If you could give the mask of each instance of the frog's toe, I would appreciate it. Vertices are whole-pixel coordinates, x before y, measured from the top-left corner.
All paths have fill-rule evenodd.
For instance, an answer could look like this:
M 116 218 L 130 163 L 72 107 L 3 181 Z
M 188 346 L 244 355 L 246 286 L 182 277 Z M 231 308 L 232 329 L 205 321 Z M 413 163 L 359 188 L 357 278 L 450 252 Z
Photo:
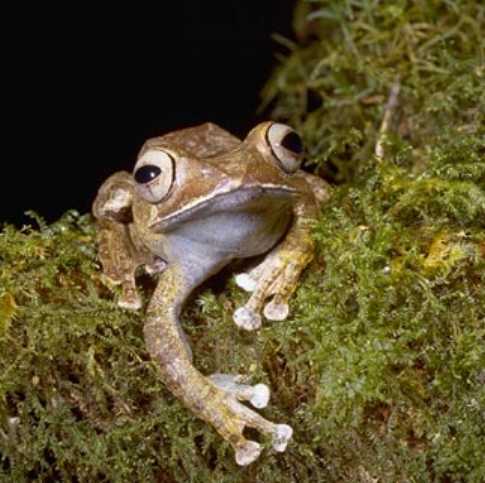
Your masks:
M 247 273 L 241 273 L 235 276 L 235 281 L 238 286 L 244 290 L 248 292 L 252 292 L 256 289 L 257 285 L 257 281 Z
M 260 456 L 261 450 L 261 446 L 257 442 L 251 441 L 246 441 L 242 444 L 236 449 L 235 455 L 236 463 L 241 466 L 246 466 L 253 462 Z
M 290 439 L 292 438 L 293 433 L 293 429 L 289 425 L 283 424 L 277 424 L 273 430 L 272 439 L 272 445 L 274 450 L 278 452 L 284 452 Z
M 280 321 L 284 320 L 288 317 L 289 313 L 289 307 L 287 301 L 276 295 L 264 308 L 264 315 L 266 319 L 274 321 Z
M 252 387 L 253 391 L 251 398 L 249 400 L 253 407 L 260 409 L 265 408 L 268 404 L 270 397 L 270 390 L 268 386 L 264 384 L 258 384 Z
M 236 461 L 241 465 L 240 460 L 251 462 L 255 460 L 259 455 L 259 447 L 253 446 L 254 442 L 247 442 L 242 434 L 244 427 L 248 427 L 253 428 L 271 437 L 272 446 L 275 451 L 281 452 L 285 451 L 288 443 L 292 436 L 293 432 L 292 428 L 285 424 L 276 424 L 264 418 L 251 409 L 242 404 L 236 400 L 229 397 L 227 400 L 228 407 L 235 415 L 235 421 L 239 429 L 238 434 L 233 436 L 233 445 L 236 451 Z M 249 444 L 250 448 L 249 454 L 255 457 L 244 458 L 245 452 L 239 453 L 240 448 L 245 447 Z
M 245 330 L 252 331 L 260 328 L 262 323 L 260 314 L 246 307 L 240 307 L 235 311 L 233 315 L 233 319 L 237 326 Z
M 222 374 L 217 373 L 210 376 L 211 381 L 217 385 L 221 389 L 234 396 L 241 401 L 249 401 L 252 406 L 258 409 L 266 407 L 270 398 L 270 388 L 265 384 L 260 383 L 253 386 L 242 383 L 248 378 L 242 375 Z

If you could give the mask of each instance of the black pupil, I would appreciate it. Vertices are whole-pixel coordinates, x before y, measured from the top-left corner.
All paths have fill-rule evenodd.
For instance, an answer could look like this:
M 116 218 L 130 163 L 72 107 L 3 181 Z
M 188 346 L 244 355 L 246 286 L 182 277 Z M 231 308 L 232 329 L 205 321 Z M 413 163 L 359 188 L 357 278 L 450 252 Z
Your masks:
M 303 150 L 303 145 L 300 137 L 296 132 L 291 132 L 286 134 L 281 143 L 282 146 L 288 150 L 297 154 L 301 154 Z
M 140 184 L 145 184 L 151 181 L 159 176 L 162 170 L 157 166 L 153 165 L 145 165 L 140 168 L 135 172 L 134 177 L 136 182 Z

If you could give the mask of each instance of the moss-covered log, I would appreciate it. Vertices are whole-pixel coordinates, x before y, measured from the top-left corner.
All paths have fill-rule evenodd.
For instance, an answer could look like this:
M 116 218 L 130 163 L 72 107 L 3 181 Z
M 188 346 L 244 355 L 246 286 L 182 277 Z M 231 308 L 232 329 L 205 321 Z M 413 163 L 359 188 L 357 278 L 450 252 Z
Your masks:
M 314 229 L 318 253 L 294 299 L 289 322 L 266 324 L 258 334 L 239 332 L 230 317 L 244 297 L 227 271 L 196 295 L 185 311 L 185 327 L 190 337 L 197 365 L 203 372 L 249 373 L 274 388 L 268 417 L 286 421 L 295 428 L 295 436 L 286 453 L 276 457 L 269 452 L 249 468 L 236 467 L 229 449 L 209 426 L 191 416 L 163 386 L 143 344 L 141 316 L 116 308 L 113 294 L 102 282 L 95 252 L 92 220 L 72 212 L 48 227 L 37 217 L 38 229 L 4 228 L 0 240 L 0 481 L 192 481 L 196 482 L 431 481 L 482 482 L 485 474 L 485 150 L 485 7 L 478 1 L 415 2 L 324 0 L 298 3 L 294 18 L 299 43 L 284 42 L 289 50 L 264 92 L 265 101 L 273 108 L 273 117 L 293 124 L 303 134 L 309 150 L 308 167 L 335 183 L 334 193 Z M 145 299 L 154 285 L 146 278 Z

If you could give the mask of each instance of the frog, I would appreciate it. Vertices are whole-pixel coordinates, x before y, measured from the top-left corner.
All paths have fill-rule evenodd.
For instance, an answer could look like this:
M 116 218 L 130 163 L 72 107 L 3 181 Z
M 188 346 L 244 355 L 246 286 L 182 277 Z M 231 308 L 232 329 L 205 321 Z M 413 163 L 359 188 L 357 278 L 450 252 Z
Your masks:
M 239 260 L 252 261 L 245 270 L 235 276 L 235 283 L 250 294 L 246 303 L 234 311 L 233 319 L 239 331 L 254 331 L 260 328 L 263 320 L 282 321 L 289 316 L 289 301 L 296 288 L 302 272 L 314 256 L 313 224 L 322 205 L 330 196 L 330 186 L 322 179 L 301 169 L 304 152 L 302 140 L 293 128 L 283 123 L 266 121 L 255 126 L 242 140 L 215 124 L 209 123 L 177 130 L 148 140 L 141 147 L 132 173 L 121 171 L 114 173 L 101 186 L 92 205 L 98 236 L 98 253 L 105 282 L 119 286 L 118 306 L 125 309 L 140 310 L 143 304 L 136 285 L 136 274 L 142 269 L 158 280 L 145 310 L 143 332 L 147 350 L 167 388 L 194 414 L 212 426 L 234 450 L 236 464 L 244 466 L 256 461 L 262 451 L 262 444 L 245 437 L 243 430 L 247 427 L 254 428 L 270 440 L 275 452 L 284 452 L 294 432 L 290 425 L 268 421 L 255 410 L 268 406 L 271 388 L 262 383 L 251 385 L 245 374 L 204 374 L 194 366 L 190 345 L 180 323 L 181 313 L 188 298 L 197 287 L 228 265 Z

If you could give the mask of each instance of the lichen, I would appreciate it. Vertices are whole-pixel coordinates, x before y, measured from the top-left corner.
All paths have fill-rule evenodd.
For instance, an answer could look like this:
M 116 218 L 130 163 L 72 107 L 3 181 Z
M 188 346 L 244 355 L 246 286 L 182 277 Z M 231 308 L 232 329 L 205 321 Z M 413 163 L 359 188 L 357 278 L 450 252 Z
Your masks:
M 307 168 L 333 181 L 335 193 L 313 228 L 318 252 L 292 302 L 289 321 L 266 324 L 257 334 L 240 332 L 231 320 L 232 313 L 247 297 L 236 285 L 228 269 L 196 293 L 184 312 L 184 325 L 194 349 L 195 363 L 203 372 L 245 373 L 273 388 L 271 406 L 262 413 L 295 427 L 294 439 L 284 454 L 266 454 L 247 468 L 236 467 L 230 449 L 211 428 L 192 416 L 162 385 L 142 341 L 143 316 L 116 308 L 114 293 L 103 284 L 96 258 L 92 219 L 70 212 L 50 226 L 36 215 L 37 229 L 5 226 L 0 240 L 0 481 L 191 481 L 195 482 L 416 481 L 483 481 L 485 436 L 485 213 L 484 32 L 485 8 L 475 1 L 417 2 L 324 0 L 298 3 L 295 15 L 298 43 L 284 42 L 289 50 L 264 91 L 266 105 L 273 108 L 273 117 L 293 124 L 302 133 L 309 151 Z M 398 101 L 384 134 L 380 131 L 391 87 L 399 82 Z M 143 279 L 145 302 L 153 289 L 153 280 Z M 385 155 L 376 158 L 375 147 L 381 141 Z

